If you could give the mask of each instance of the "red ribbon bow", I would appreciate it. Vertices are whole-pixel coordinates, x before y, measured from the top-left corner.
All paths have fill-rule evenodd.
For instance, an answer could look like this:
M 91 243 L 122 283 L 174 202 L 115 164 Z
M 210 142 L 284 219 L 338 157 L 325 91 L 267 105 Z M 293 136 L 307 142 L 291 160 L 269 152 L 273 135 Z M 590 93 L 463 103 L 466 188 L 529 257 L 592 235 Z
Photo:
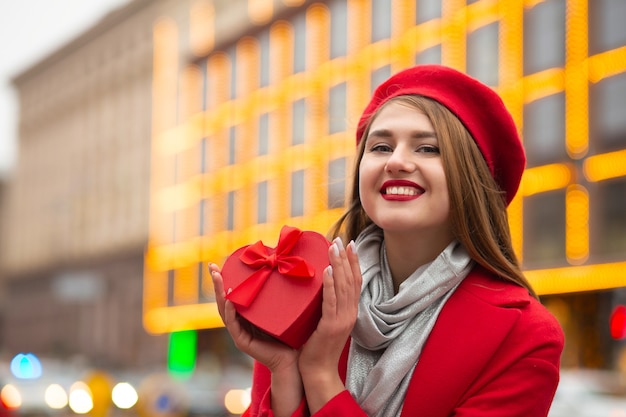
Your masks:
M 268 248 L 260 241 L 247 247 L 239 257 L 242 262 L 257 270 L 226 295 L 226 298 L 236 304 L 248 307 L 252 302 L 275 268 L 280 274 L 296 278 L 313 278 L 315 274 L 315 269 L 301 257 L 288 255 L 302 235 L 302 231 L 294 227 L 284 226 L 281 230 L 279 240 L 275 250 Z

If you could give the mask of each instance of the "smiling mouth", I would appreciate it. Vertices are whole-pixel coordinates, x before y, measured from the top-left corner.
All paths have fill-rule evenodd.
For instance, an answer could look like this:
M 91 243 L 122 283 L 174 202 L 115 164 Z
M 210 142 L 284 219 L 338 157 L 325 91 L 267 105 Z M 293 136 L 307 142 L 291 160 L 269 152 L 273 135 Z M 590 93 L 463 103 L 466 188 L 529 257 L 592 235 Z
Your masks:
M 386 195 L 409 196 L 414 196 L 418 195 L 418 190 L 412 187 L 402 186 L 393 186 L 387 188 L 383 190 L 383 194 Z

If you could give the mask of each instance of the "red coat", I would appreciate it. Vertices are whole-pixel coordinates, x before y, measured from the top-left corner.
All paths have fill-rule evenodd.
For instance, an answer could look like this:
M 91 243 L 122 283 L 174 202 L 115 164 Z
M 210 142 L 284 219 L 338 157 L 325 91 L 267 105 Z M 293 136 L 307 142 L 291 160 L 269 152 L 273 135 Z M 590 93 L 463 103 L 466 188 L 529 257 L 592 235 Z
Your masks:
M 496 279 L 482 268 L 476 267 L 464 280 L 443 308 L 425 345 L 409 385 L 402 411 L 401 417 L 546 417 L 559 380 L 560 358 L 564 342 L 563 332 L 555 318 L 522 287 Z M 264 366 L 257 364 L 254 369 L 252 403 L 244 416 L 271 416 L 269 388 L 270 374 Z M 329 401 L 315 416 L 320 417 L 335 417 L 366 416 L 347 389 Z M 348 349 L 346 347 L 340 362 L 340 375 L 345 378 Z M 308 412 L 304 402 L 294 416 L 307 416 Z

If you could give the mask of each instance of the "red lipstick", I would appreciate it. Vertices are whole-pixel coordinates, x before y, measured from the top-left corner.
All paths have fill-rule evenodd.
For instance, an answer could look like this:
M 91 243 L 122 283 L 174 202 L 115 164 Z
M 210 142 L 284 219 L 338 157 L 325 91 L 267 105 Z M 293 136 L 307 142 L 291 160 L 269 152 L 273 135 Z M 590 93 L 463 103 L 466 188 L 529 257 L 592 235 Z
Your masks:
M 384 199 L 391 201 L 406 201 L 415 199 L 424 193 L 424 189 L 416 183 L 406 180 L 389 180 L 384 182 L 380 190 L 381 193 Z

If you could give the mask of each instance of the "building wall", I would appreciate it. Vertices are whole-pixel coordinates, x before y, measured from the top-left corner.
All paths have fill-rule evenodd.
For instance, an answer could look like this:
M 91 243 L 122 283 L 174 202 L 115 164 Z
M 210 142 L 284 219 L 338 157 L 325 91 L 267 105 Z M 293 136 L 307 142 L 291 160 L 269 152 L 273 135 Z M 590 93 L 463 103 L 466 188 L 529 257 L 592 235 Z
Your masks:
M 165 338 L 147 335 L 142 326 L 142 295 L 143 255 L 148 236 L 150 165 L 152 68 L 152 25 L 159 13 L 158 2 L 138 0 L 109 15 L 83 35 L 18 76 L 15 81 L 20 101 L 18 159 L 7 188 L 5 221 L 2 236 L 1 264 L 6 296 L 3 303 L 4 321 L 2 348 L 7 355 L 23 351 L 64 358 L 80 356 L 95 364 L 110 365 L 144 364 L 165 361 Z
M 405 0 L 252 1 L 247 2 L 248 31 L 235 40 L 211 43 L 208 53 L 185 56 L 178 51 L 188 43 L 186 28 L 169 19 L 155 27 L 154 109 L 156 121 L 152 142 L 151 225 L 144 280 L 145 326 L 152 332 L 167 332 L 188 327 L 209 328 L 221 325 L 211 298 L 212 290 L 205 263 L 223 261 L 234 249 L 261 239 L 271 247 L 283 223 L 324 233 L 343 210 L 354 153 L 353 130 L 372 90 L 390 74 L 417 63 L 441 63 L 463 70 L 499 91 L 522 133 L 528 153 L 528 165 L 520 192 L 508 210 L 515 248 L 532 283 L 568 329 L 575 317 L 568 295 L 626 287 L 626 224 L 624 219 L 626 172 L 626 127 L 623 116 L 626 69 L 626 38 L 619 19 L 626 18 L 626 9 L 621 1 L 549 0 L 443 0 Z M 573 342 L 585 343 L 584 335 Z M 204 33 L 208 40 L 217 33 Z M 607 336 L 601 331 L 594 338 Z

